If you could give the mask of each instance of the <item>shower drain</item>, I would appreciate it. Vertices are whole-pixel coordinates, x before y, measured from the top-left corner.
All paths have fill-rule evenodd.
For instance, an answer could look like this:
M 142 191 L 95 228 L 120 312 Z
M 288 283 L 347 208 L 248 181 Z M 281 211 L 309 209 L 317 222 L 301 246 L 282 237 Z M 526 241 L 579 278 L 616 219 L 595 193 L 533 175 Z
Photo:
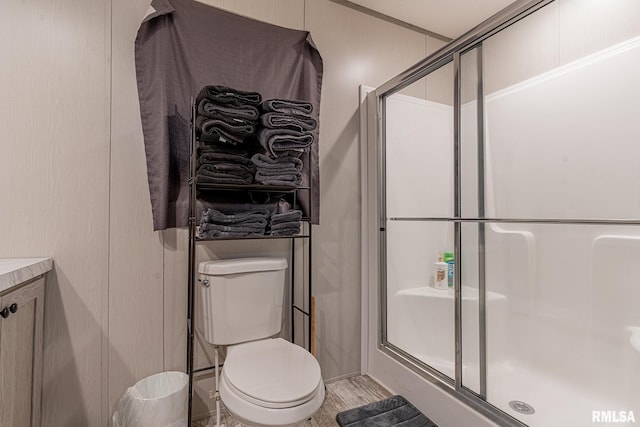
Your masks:
M 508 403 L 511 408 L 516 411 L 523 414 L 531 414 L 535 413 L 535 409 L 530 405 L 526 403 L 521 401 L 513 400 Z

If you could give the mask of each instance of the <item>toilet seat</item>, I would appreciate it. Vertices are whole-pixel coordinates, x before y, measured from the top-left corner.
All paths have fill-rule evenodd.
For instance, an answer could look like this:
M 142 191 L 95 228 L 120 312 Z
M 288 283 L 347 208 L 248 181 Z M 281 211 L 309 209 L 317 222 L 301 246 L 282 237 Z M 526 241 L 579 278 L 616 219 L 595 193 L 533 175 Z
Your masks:
M 325 390 L 317 360 L 304 349 L 280 338 L 274 338 L 242 344 L 229 348 L 220 379 L 220 397 L 227 409 L 242 423 L 254 426 L 296 426 L 301 422 L 310 417 L 319 409 L 324 400 Z
M 275 338 L 246 343 L 230 347 L 221 373 L 231 390 L 251 403 L 267 408 L 280 409 L 299 405 L 311 399 L 317 391 L 319 385 L 322 380 L 319 366 L 315 358 L 304 349 L 281 338 Z

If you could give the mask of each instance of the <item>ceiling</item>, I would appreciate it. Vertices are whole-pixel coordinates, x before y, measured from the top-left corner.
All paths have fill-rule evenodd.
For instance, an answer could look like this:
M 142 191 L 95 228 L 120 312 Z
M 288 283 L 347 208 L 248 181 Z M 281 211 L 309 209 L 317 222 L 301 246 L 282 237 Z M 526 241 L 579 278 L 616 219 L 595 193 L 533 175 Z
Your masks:
M 512 3 L 515 0 L 381 0 L 348 0 L 351 2 L 435 33 L 454 39 Z

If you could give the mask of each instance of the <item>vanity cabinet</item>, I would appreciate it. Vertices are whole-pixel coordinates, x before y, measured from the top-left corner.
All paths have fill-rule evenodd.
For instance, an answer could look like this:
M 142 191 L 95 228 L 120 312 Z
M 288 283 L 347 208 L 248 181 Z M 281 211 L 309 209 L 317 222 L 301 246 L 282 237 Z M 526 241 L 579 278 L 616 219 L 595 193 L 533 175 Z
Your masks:
M 41 275 L 14 286 L 0 293 L 0 427 L 40 427 L 40 422 L 42 371 L 42 356 L 44 293 L 44 276 Z

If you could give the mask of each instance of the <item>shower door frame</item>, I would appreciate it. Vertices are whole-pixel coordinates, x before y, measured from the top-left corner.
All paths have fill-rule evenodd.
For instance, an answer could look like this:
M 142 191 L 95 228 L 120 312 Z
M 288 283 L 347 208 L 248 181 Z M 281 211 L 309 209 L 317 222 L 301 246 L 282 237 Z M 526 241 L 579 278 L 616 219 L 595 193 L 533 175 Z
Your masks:
M 510 6 L 382 85 L 369 95 L 375 97 L 375 112 L 369 111 L 370 118 L 375 113 L 374 125 L 365 130 L 365 139 L 376 141 L 376 149 L 369 143 L 369 149 L 376 152 L 363 150 L 363 183 L 367 183 L 363 189 L 363 236 L 376 236 L 368 244 L 368 251 L 363 251 L 363 266 L 368 267 L 369 273 L 363 282 L 363 303 L 378 300 L 376 305 L 368 307 L 368 319 L 363 318 L 363 336 L 367 336 L 369 343 L 363 342 L 363 352 L 368 355 L 363 361 L 363 372 L 370 372 L 384 383 L 388 381 L 380 374 L 386 369 L 382 365 L 396 363 L 412 371 L 452 397 L 483 415 L 491 421 L 507 426 L 526 427 L 523 423 L 488 403 L 486 399 L 486 342 L 485 293 L 483 275 L 483 248 L 482 229 L 486 222 L 500 222 L 500 220 L 485 218 L 483 209 L 484 179 L 483 160 L 483 125 L 484 121 L 482 85 L 482 41 L 555 1 L 551 0 L 520 0 Z M 478 223 L 479 227 L 479 331 L 480 349 L 479 353 L 480 389 L 477 393 L 463 386 L 462 369 L 462 334 L 461 263 L 456 263 L 454 290 L 455 336 L 455 379 L 450 378 L 387 341 L 386 202 L 386 172 L 385 155 L 386 145 L 384 99 L 423 78 L 452 61 L 453 65 L 454 103 L 453 107 L 454 171 L 454 215 L 450 218 L 414 218 L 423 221 L 448 221 L 454 223 L 454 247 L 456 259 L 460 259 L 461 249 L 461 227 L 464 222 Z M 461 89 L 460 56 L 475 49 L 478 54 L 478 174 L 478 218 L 463 218 L 461 214 L 460 148 L 461 142 Z M 377 350 L 392 359 L 377 357 L 373 353 Z M 365 212 L 375 206 L 373 216 Z M 377 289 L 377 298 L 372 298 L 373 289 Z M 371 183 L 376 183 L 375 188 L 371 188 Z

